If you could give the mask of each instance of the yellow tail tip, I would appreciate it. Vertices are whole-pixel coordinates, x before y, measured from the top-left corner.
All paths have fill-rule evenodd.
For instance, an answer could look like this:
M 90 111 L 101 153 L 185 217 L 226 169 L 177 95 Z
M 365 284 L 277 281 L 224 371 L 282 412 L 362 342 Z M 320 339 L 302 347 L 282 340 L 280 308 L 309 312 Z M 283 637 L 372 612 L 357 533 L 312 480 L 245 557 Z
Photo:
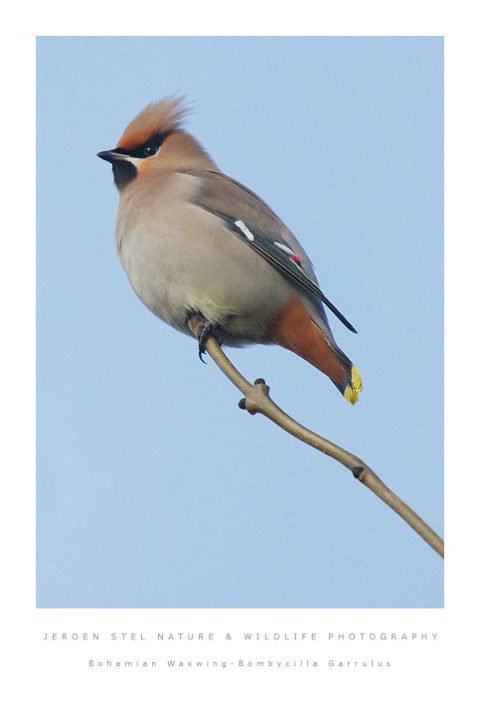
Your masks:
M 351 382 L 345 389 L 343 395 L 350 403 L 355 404 L 358 399 L 358 393 L 363 389 L 361 377 L 359 372 L 357 368 L 352 364 L 351 371 Z

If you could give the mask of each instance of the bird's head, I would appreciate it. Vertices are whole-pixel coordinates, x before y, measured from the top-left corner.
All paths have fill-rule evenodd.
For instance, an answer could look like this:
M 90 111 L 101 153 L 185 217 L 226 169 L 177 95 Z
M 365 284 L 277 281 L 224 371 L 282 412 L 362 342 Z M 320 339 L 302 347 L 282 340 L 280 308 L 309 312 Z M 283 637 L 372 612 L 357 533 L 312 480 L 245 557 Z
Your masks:
M 196 139 L 182 129 L 182 121 L 190 110 L 183 97 L 169 97 L 148 105 L 130 122 L 124 131 L 115 149 L 100 152 L 96 155 L 112 164 L 115 184 L 120 191 L 133 181 L 154 173 L 163 173 L 193 169 L 216 169 L 216 165 Z

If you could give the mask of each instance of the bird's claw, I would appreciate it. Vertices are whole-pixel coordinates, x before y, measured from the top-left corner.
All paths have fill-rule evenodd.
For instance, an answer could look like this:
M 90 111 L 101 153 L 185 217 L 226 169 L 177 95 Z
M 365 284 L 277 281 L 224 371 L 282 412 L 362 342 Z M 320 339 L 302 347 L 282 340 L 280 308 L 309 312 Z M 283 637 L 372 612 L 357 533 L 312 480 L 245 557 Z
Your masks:
M 207 319 L 200 313 L 192 313 L 189 317 L 189 319 L 195 316 L 198 322 L 197 336 L 199 353 L 199 357 L 202 362 L 206 363 L 202 356 L 206 353 L 206 343 L 209 337 L 214 337 L 220 346 L 223 341 L 221 330 L 218 326 Z

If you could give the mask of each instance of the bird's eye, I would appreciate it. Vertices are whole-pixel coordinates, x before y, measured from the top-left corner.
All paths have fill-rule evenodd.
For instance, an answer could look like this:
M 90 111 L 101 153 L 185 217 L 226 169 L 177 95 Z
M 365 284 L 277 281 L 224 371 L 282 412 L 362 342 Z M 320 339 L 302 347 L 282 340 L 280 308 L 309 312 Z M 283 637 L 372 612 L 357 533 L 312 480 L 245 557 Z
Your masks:
M 127 155 L 141 159 L 151 157 L 157 154 L 164 141 L 170 132 L 157 132 L 149 138 L 141 145 L 131 150 L 123 150 Z

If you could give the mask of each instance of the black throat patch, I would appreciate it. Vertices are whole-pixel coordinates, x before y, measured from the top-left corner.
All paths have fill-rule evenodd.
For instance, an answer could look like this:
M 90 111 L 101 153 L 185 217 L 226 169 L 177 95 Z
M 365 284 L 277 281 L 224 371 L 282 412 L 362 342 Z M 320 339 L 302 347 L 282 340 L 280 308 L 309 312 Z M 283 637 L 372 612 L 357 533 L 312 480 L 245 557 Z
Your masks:
M 112 162 L 112 166 L 114 178 L 114 182 L 118 190 L 122 189 L 129 183 L 137 177 L 137 169 L 129 160 L 116 160 Z

